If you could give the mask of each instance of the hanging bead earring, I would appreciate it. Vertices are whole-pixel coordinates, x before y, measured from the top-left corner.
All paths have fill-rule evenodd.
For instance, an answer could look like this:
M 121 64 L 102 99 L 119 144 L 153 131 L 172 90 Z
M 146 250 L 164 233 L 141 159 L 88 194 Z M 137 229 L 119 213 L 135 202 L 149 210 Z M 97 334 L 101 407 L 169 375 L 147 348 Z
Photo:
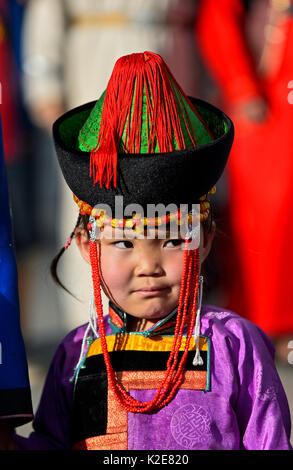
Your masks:
M 199 283 L 197 299 L 197 303 L 196 320 L 194 333 L 195 339 L 196 351 L 195 356 L 193 360 L 193 365 L 195 366 L 199 365 L 203 365 L 203 360 L 201 356 L 200 355 L 200 349 L 199 345 L 200 337 L 200 315 L 202 302 L 203 284 L 203 276 L 199 276 L 199 278 L 198 283 Z
M 72 237 L 70 236 L 64 246 L 64 249 L 67 250 L 71 244 L 72 242 Z

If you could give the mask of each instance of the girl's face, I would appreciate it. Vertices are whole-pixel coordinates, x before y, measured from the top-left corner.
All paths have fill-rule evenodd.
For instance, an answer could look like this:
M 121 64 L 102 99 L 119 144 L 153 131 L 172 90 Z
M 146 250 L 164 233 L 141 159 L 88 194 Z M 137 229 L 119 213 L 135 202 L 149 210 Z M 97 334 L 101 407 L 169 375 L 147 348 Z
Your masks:
M 126 238 L 124 237 L 112 239 L 107 237 L 111 229 L 107 226 L 101 239 L 101 270 L 104 282 L 109 289 L 116 304 L 125 311 L 136 318 L 143 318 L 149 321 L 156 321 L 164 317 L 174 309 L 178 303 L 183 265 L 184 250 L 182 248 L 185 240 L 177 239 Z
M 181 280 L 183 269 L 184 247 L 184 240 L 168 238 L 127 238 L 121 229 L 121 238 L 111 238 L 111 227 L 106 227 L 101 234 L 100 245 L 100 251 L 101 255 L 100 264 L 102 283 L 105 292 L 109 291 L 112 299 L 116 305 L 137 319 L 145 319 L 148 327 L 164 317 L 177 307 L 179 299 Z M 204 246 L 201 242 L 200 253 L 202 262 L 207 255 L 210 248 L 211 241 Z M 88 251 L 83 253 L 80 238 L 77 234 L 76 240 L 85 259 L 89 262 Z

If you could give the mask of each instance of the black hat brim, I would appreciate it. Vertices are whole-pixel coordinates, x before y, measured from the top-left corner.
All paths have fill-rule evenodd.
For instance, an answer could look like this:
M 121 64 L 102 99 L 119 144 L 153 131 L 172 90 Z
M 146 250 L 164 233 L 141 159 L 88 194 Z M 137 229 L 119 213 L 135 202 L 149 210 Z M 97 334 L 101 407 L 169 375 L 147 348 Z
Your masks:
M 79 150 L 77 145 L 79 132 L 94 106 L 95 102 L 91 102 L 73 109 L 61 116 L 53 125 L 53 138 L 60 166 L 64 177 L 69 187 L 76 196 L 93 207 L 100 204 L 108 204 L 114 211 L 115 203 L 115 196 L 123 196 L 123 202 L 124 206 L 135 203 L 146 209 L 148 204 L 162 204 L 166 206 L 170 204 L 193 204 L 216 184 L 223 172 L 232 146 L 234 135 L 234 125 L 228 116 L 220 110 L 208 103 L 198 99 L 190 98 L 191 102 L 200 113 L 215 136 L 215 140 L 199 147 L 167 153 L 145 154 L 118 154 L 117 173 L 117 187 L 106 188 L 94 183 L 90 175 L 90 153 Z

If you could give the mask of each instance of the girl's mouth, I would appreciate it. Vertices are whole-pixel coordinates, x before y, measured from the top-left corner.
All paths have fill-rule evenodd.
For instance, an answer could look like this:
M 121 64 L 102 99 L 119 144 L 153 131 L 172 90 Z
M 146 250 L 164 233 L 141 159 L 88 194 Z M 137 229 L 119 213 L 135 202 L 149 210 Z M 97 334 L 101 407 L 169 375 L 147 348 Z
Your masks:
M 164 296 L 166 293 L 169 289 L 169 287 L 144 287 L 146 288 L 142 288 L 134 291 L 140 296 L 143 297 Z

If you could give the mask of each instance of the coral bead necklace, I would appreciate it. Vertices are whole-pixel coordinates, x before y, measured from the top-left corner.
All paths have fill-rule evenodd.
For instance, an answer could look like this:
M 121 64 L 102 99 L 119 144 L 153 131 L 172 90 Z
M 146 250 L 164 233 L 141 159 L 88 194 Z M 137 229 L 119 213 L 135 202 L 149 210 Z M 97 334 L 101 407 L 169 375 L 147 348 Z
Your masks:
M 101 285 L 97 244 L 95 240 L 90 240 L 90 257 L 94 290 L 95 303 L 100 334 L 102 350 L 104 357 L 109 384 L 119 402 L 127 411 L 143 413 L 160 409 L 169 403 L 178 389 L 184 378 L 184 373 L 190 341 L 193 334 L 196 314 L 199 271 L 199 249 L 194 250 L 188 249 L 189 240 L 185 241 L 184 261 L 183 272 L 180 291 L 178 311 L 175 329 L 173 346 L 167 363 L 165 376 L 158 388 L 152 400 L 144 403 L 137 400 L 130 396 L 118 381 L 114 370 L 112 366 L 107 346 L 103 316 L 103 309 L 101 295 Z M 187 332 L 184 350 L 179 362 L 178 357 L 182 342 L 184 326 L 187 322 Z

